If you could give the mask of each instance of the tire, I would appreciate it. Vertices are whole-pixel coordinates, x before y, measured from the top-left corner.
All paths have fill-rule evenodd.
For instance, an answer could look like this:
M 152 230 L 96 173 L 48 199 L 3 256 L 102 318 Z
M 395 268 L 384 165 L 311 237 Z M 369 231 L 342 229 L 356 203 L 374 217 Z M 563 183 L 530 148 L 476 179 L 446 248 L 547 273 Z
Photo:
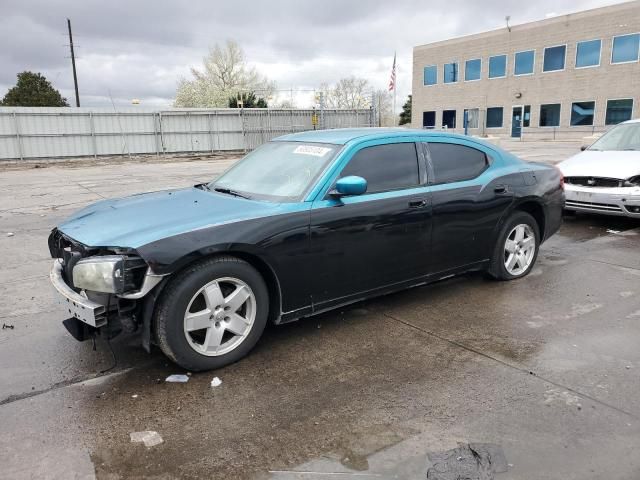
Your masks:
M 540 244 L 540 234 L 537 222 L 530 214 L 520 211 L 516 211 L 507 219 L 498 236 L 492 257 L 489 272 L 493 278 L 504 281 L 512 280 L 524 277 L 531 271 L 537 258 Z M 521 232 L 525 232 L 523 239 L 514 245 L 513 242 Z M 530 242 L 529 238 L 533 239 L 534 244 L 531 246 Z M 511 262 L 515 262 L 510 269 Z
M 247 355 L 260 338 L 266 325 L 269 309 L 269 299 L 267 287 L 261 275 L 248 263 L 233 256 L 221 256 L 204 260 L 189 266 L 177 274 L 167 285 L 156 306 L 154 321 L 156 340 L 163 353 L 170 359 L 187 370 L 196 371 L 215 369 L 234 362 Z

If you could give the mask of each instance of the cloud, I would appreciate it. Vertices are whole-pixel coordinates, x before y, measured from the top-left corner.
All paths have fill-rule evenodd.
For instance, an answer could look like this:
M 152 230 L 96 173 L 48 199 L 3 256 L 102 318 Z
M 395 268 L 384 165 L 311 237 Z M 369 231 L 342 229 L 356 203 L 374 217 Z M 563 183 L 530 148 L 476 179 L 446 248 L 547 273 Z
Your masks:
M 568 0 L 544 0 L 522 4 L 504 0 L 429 2 L 422 0 L 380 0 L 304 2 L 297 0 L 248 1 L 244 0 L 227 1 L 193 0 L 182 2 L 165 0 L 123 1 L 69 0 L 49 1 L 4 0 L 0 23 L 0 98 L 15 82 L 15 75 L 22 70 L 40 71 L 69 99 L 73 99 L 73 85 L 66 33 L 66 16 L 72 18 L 81 101 L 87 106 L 106 106 L 112 103 L 127 104 L 134 98 L 141 99 L 143 105 L 165 107 L 172 103 L 178 78 L 189 75 L 190 66 L 199 66 L 209 47 L 233 38 L 243 47 L 248 59 L 283 88 L 312 89 L 350 75 L 367 78 L 375 88 L 387 88 L 394 50 L 398 52 L 398 96 L 403 99 L 410 91 L 412 47 L 416 45 L 504 26 L 504 15 L 510 15 L 512 24 L 543 18 L 550 11 L 562 13 L 616 2 L 609 0 L 587 0 L 579 3 Z

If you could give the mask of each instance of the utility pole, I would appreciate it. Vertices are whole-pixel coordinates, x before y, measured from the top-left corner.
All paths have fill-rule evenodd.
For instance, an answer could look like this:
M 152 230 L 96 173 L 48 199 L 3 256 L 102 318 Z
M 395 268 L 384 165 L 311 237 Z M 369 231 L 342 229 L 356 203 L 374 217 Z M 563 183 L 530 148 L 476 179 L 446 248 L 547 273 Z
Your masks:
M 67 18 L 68 30 L 70 46 L 73 74 L 75 90 L 76 104 L 77 107 L 80 107 L 80 103 L 78 87 L 77 75 L 76 70 L 74 49 L 70 19 Z

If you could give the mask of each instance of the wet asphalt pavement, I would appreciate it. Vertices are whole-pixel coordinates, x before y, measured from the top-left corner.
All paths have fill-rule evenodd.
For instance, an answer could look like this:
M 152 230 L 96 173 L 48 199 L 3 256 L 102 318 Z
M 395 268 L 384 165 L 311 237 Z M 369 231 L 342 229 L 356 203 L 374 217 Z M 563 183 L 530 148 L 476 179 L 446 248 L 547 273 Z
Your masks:
M 257 478 L 270 479 L 379 478 L 427 478 L 449 477 L 433 468 L 433 455 L 472 442 L 498 445 L 507 461 L 507 472 L 494 474 L 496 479 L 639 479 L 640 471 L 640 223 L 621 219 L 581 215 L 567 218 L 560 232 L 543 245 L 533 273 L 517 282 L 497 283 L 475 273 L 366 302 L 291 324 L 269 328 L 249 358 L 214 372 L 193 374 L 185 384 L 164 383 L 167 375 L 186 372 L 168 362 L 157 350 L 146 355 L 137 336 L 119 336 L 109 346 L 99 338 L 94 352 L 90 342 L 78 343 L 65 332 L 48 280 L 49 258 L 45 239 L 50 229 L 72 211 L 100 198 L 188 185 L 212 178 L 233 161 L 219 158 L 192 161 L 73 165 L 0 170 L 0 249 L 3 253 L 0 281 L 0 381 L 0 478 Z M 502 144 L 526 158 L 553 162 L 574 152 L 575 145 Z M 150 448 L 130 442 L 130 432 L 157 430 L 164 443 Z M 214 375 L 222 379 L 222 386 L 210 388 Z

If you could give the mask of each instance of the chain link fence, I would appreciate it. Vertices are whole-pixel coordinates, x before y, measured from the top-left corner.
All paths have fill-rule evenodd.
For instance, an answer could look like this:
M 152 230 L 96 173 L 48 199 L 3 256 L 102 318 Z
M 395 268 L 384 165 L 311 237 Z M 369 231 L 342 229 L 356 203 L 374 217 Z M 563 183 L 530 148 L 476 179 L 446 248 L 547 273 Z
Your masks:
M 374 126 L 376 116 L 373 109 L 189 109 L 153 110 L 129 107 L 116 109 L 0 107 L 0 160 L 16 160 L 46 158 L 91 157 L 123 155 L 158 155 L 182 153 L 208 153 L 251 150 L 275 137 L 290 133 L 316 129 Z

